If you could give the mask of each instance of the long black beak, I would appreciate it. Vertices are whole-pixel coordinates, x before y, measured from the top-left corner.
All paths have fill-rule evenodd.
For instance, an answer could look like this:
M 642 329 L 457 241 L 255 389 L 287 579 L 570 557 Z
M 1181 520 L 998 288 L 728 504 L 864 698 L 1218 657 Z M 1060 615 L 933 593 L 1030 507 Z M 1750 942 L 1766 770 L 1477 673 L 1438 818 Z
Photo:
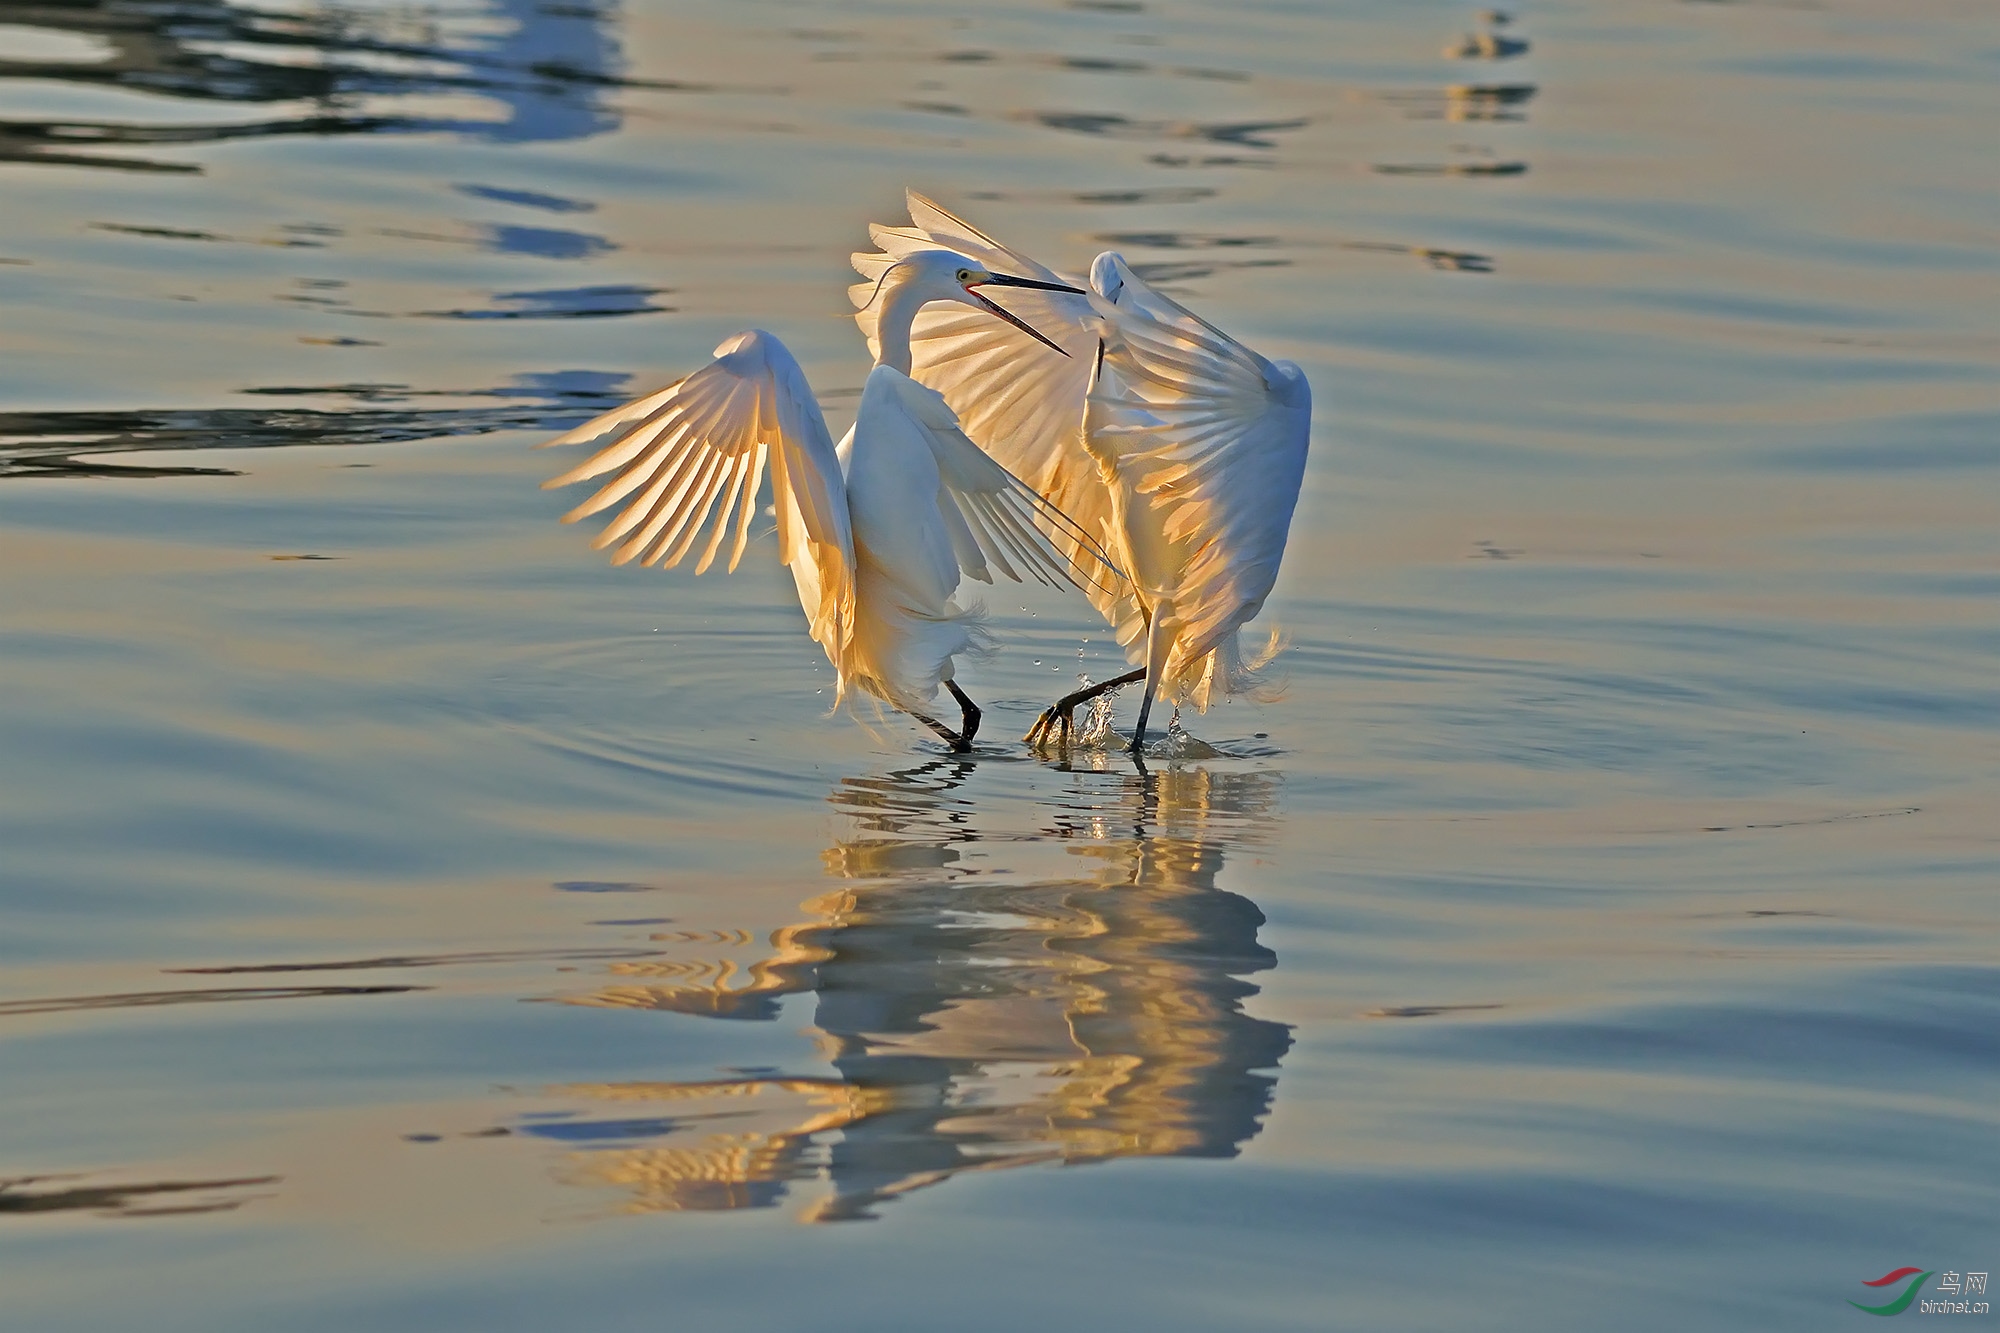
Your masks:
M 983 282 L 974 285 L 996 285 L 1061 292 L 1073 294 L 1085 294 L 1082 289 L 1063 284 L 1042 281 L 995 273 Z
M 966 294 L 987 310 L 1062 355 L 1070 355 L 1063 348 L 1019 318 L 973 289 L 985 285 L 996 285 L 1075 294 L 1085 294 L 1081 289 L 1066 285 L 999 274 L 994 274 L 982 282 L 966 284 Z

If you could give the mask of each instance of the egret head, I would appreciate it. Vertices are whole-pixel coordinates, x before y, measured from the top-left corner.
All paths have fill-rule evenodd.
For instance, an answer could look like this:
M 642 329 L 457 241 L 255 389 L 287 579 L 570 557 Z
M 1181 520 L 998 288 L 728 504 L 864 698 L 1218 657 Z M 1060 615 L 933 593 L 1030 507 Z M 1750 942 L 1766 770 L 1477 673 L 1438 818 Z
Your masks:
M 1002 319 L 1052 349 L 1067 355 L 1060 346 L 984 295 L 980 287 L 1011 287 L 1083 295 L 1082 289 L 1058 283 L 998 273 L 961 254 L 941 249 L 913 253 L 899 262 L 897 268 L 907 270 L 906 290 L 914 290 L 924 302 L 949 301 L 972 306 Z

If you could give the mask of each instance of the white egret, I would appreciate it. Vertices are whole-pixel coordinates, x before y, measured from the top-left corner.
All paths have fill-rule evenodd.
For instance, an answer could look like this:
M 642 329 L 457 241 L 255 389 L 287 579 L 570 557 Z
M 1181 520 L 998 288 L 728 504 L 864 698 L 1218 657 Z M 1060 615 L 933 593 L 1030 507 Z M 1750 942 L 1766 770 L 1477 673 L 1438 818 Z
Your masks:
M 854 255 L 856 271 L 873 278 L 919 250 L 942 247 L 971 256 L 992 271 L 1027 275 L 1037 289 L 1012 301 L 1015 311 L 1071 354 L 1066 359 L 1032 358 L 1014 330 L 937 306 L 919 316 L 911 332 L 912 375 L 942 393 L 976 443 L 1089 532 L 1128 576 L 1085 588 L 1138 669 L 1065 697 L 1043 713 L 1026 738 L 1032 744 L 1071 735 L 1074 708 L 1099 694 L 1139 680 L 1146 684 L 1131 748 L 1140 752 L 1155 692 L 1205 710 L 1216 697 L 1253 692 L 1274 648 L 1246 659 L 1239 631 L 1262 607 L 1275 581 L 1303 476 L 1311 412 L 1310 386 L 1296 364 L 1266 359 L 1145 284 L 1115 252 L 1100 253 L 1091 267 L 1089 294 L 1070 294 L 1068 279 L 1008 248 L 919 194 L 909 192 L 912 228 L 870 226 L 880 252 Z M 1092 546 L 1057 532 L 1057 542 L 1073 560 L 1084 560 Z M 888 334 L 865 308 L 856 318 L 873 341 Z
M 954 657 L 988 643 L 979 607 L 962 608 L 951 599 L 963 576 L 990 583 L 994 573 L 1064 585 L 1089 562 L 1093 539 L 968 439 L 941 395 L 909 379 L 911 322 L 928 302 L 952 302 L 1003 321 L 1040 343 L 1030 354 L 1055 358 L 1060 349 L 976 290 L 988 284 L 1078 294 L 1074 286 L 989 271 L 972 259 L 935 248 L 913 248 L 880 272 L 868 298 L 875 308 L 876 364 L 865 384 L 855 425 L 836 447 L 799 364 L 777 338 L 758 329 L 729 337 L 715 349 L 715 361 L 675 383 L 596 418 L 541 447 L 580 443 L 616 432 L 594 455 L 543 485 L 551 488 L 612 473 L 599 491 L 563 517 L 567 523 L 623 504 L 592 544 L 598 550 L 617 543 L 612 561 L 677 567 L 716 516 L 694 572 L 708 570 L 734 517 L 736 530 L 727 568 L 736 569 L 769 458 L 780 560 L 791 568 L 811 631 L 837 672 L 836 707 L 855 686 L 918 718 L 958 752 L 970 750 L 981 712 L 954 680 Z M 941 683 L 962 707 L 961 727 L 955 732 L 927 714 Z M 1037 516 L 1073 548 L 1059 555 L 1036 525 Z

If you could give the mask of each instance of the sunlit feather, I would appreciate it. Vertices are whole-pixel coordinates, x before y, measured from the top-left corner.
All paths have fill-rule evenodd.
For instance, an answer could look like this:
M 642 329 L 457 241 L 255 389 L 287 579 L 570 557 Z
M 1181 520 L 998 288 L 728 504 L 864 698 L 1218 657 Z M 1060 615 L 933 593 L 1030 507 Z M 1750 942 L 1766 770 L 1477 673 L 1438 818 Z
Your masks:
M 812 634 L 836 669 L 836 703 L 857 687 L 917 716 L 964 749 L 979 715 L 960 692 L 967 720 L 956 734 L 920 712 L 953 677 L 954 658 L 989 646 L 980 610 L 951 600 L 963 577 L 1069 582 L 1072 564 L 1100 583 L 1118 576 L 1101 544 L 972 443 L 943 397 L 889 364 L 879 364 L 867 382 L 855 428 L 836 448 L 797 361 L 773 335 L 753 330 L 723 341 L 709 366 L 550 441 L 562 445 L 610 436 L 595 453 L 547 483 L 551 487 L 606 477 L 597 491 L 563 517 L 567 523 L 611 511 L 592 547 L 610 550 L 612 563 L 675 568 L 692 554 L 696 575 L 708 571 L 729 541 L 727 567 L 737 568 L 768 469 L 780 559 L 790 567 Z M 958 300 L 976 318 L 1013 331 L 970 288 L 999 280 L 968 257 L 933 247 L 908 248 L 863 269 L 872 345 L 905 360 L 912 322 L 929 301 Z M 1059 553 L 1036 520 L 1070 543 Z M 1062 358 L 1024 336 L 1035 357 Z
M 1089 296 L 1025 291 L 1009 307 L 1070 353 L 1066 359 L 1031 356 L 1032 341 L 1013 328 L 951 306 L 928 309 L 915 321 L 910 344 L 913 377 L 939 391 L 972 438 L 1091 541 L 1041 515 L 1041 522 L 1133 660 L 1155 671 L 1147 686 L 1201 708 L 1225 694 L 1255 691 L 1260 661 L 1241 651 L 1239 628 L 1260 611 L 1274 584 L 1303 476 L 1311 414 L 1310 390 L 1297 366 L 1268 360 L 1148 285 L 1115 254 L 1105 253 L 1092 264 Z M 871 226 L 880 254 L 854 256 L 864 276 L 928 246 L 949 246 L 995 269 L 1058 282 L 1063 278 L 914 192 L 908 196 L 912 227 Z M 1103 577 L 1091 545 L 1108 552 L 1123 576 Z M 1148 639 L 1155 639 L 1157 663 L 1147 659 Z

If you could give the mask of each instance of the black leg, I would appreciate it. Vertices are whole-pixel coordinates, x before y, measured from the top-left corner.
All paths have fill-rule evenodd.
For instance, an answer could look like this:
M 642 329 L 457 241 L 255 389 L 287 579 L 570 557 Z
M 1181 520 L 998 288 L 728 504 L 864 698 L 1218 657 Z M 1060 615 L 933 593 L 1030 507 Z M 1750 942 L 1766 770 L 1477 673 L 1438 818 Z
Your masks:
M 920 713 L 911 712 L 911 716 L 931 729 L 949 744 L 954 752 L 963 752 L 971 747 L 962 741 L 958 733 L 953 732 L 935 719 Z
M 981 710 L 951 679 L 942 682 L 962 707 L 962 728 L 954 748 L 956 752 L 968 752 L 971 748 L 971 743 L 978 730 L 982 716 Z
M 1074 728 L 1073 713 L 1075 708 L 1113 690 L 1145 679 L 1145 668 L 1137 668 L 1127 673 L 1063 697 L 1043 713 L 1023 739 L 1029 745 L 1040 745 L 1049 741 L 1059 726 L 1061 740 L 1065 745 L 1070 741 Z
M 1142 755 L 1145 735 L 1154 692 L 1149 683 L 1144 693 L 1130 748 L 1131 752 L 1136 756 Z
M 1143 689 L 1138 717 L 1129 749 L 1134 756 L 1142 755 L 1150 712 L 1159 679 L 1166 671 L 1174 640 L 1178 635 L 1178 630 L 1167 617 L 1160 616 L 1157 607 L 1147 621 L 1146 657 L 1149 674 Z

